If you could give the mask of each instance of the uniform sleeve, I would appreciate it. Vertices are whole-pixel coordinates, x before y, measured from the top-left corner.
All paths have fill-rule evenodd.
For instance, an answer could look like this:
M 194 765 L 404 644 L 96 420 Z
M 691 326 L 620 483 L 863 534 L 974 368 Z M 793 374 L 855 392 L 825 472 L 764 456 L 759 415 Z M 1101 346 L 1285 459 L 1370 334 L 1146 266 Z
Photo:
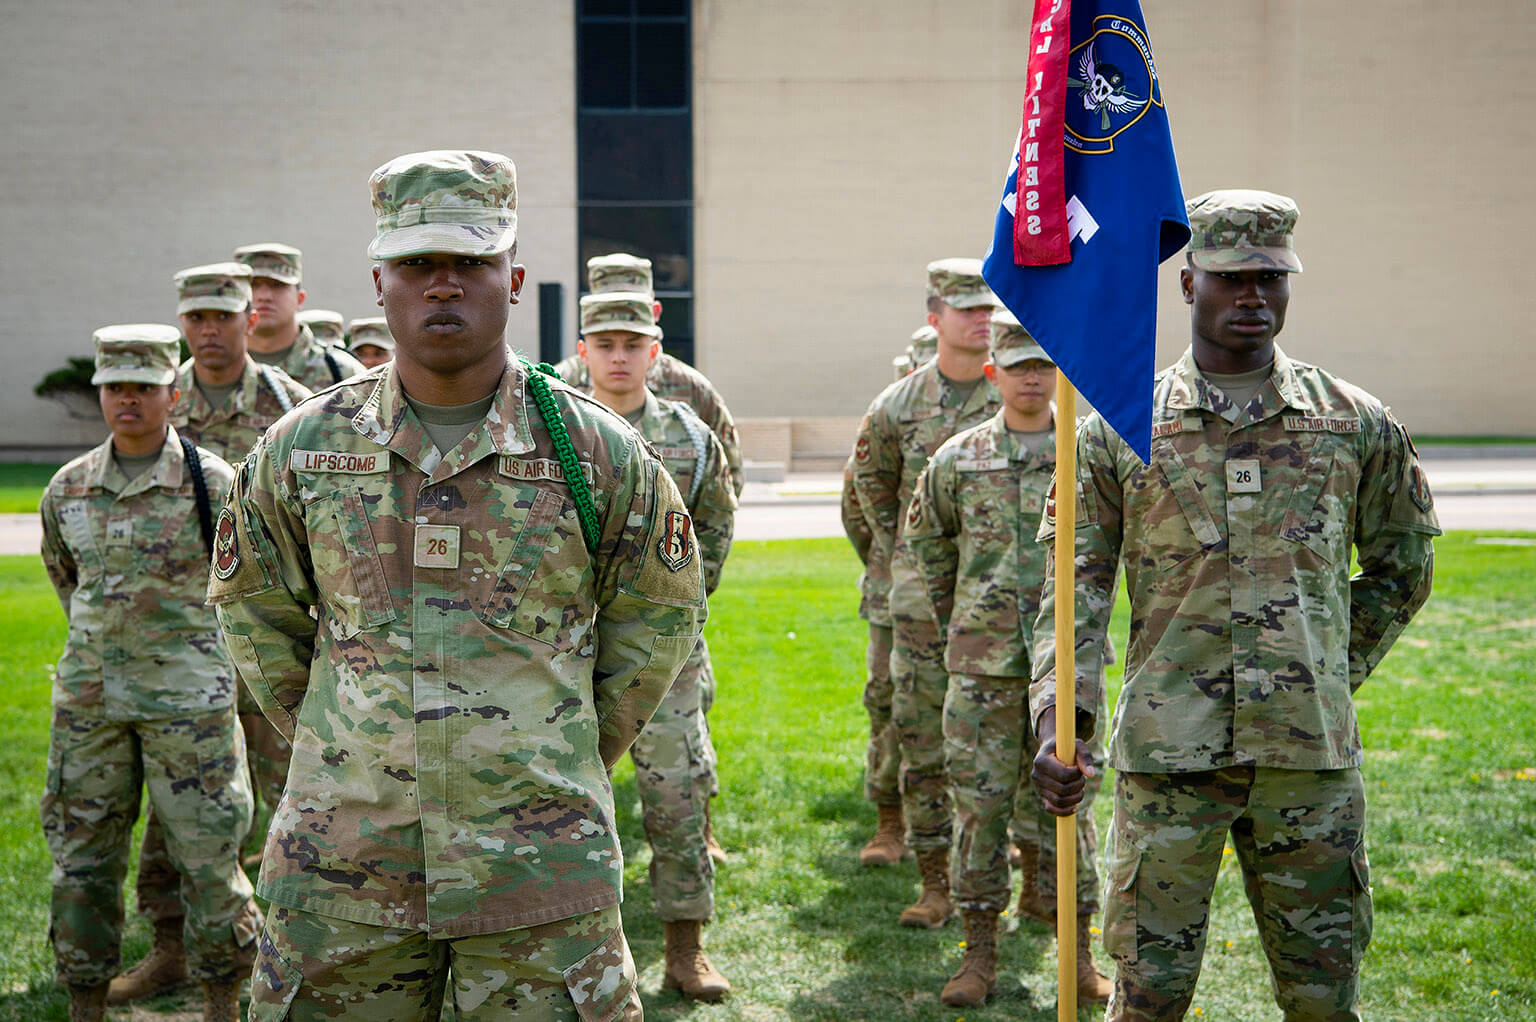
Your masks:
M 859 504 L 853 473 L 853 463 L 851 457 L 844 465 L 840 512 L 843 527 L 847 536 L 862 564 L 867 564 L 873 534 Z
M 926 602 L 934 619 L 942 630 L 947 630 L 952 613 L 959 557 L 957 540 L 961 529 L 955 503 L 957 477 L 953 458 L 941 451 L 925 468 L 917 480 L 904 529 L 903 538 L 918 591 L 917 595 Z
M 1362 466 L 1362 489 L 1356 504 L 1355 532 L 1359 570 L 1350 580 L 1349 668 L 1351 689 L 1356 689 L 1384 657 L 1404 628 L 1426 601 L 1432 585 L 1433 537 L 1441 533 L 1427 480 L 1407 432 L 1389 414 L 1384 417 L 1378 451 Z
M 899 505 L 901 453 L 895 429 L 888 416 L 877 406 L 871 408 L 861 423 L 853 454 L 853 467 L 857 500 L 872 534 L 871 554 L 877 551 L 889 561 L 903 509 Z
M 724 563 L 732 544 L 737 503 L 723 446 L 713 434 L 708 434 L 710 441 L 710 453 L 704 468 L 705 475 L 693 514 L 693 520 L 702 557 L 703 580 L 706 594 L 713 594 L 719 583 Z
M 318 625 L 310 610 L 318 603 L 302 509 L 292 508 L 279 493 L 270 449 L 260 440 L 251 454 L 239 467 L 215 529 L 214 555 L 209 586 L 209 602 L 214 605 L 230 656 L 240 676 L 265 715 L 291 741 L 298 710 L 308 687 Z
M 1123 493 L 1116 462 L 1118 438 L 1111 438 L 1102 420 L 1095 417 L 1079 430 L 1077 444 L 1078 472 L 1076 501 L 1075 556 L 1075 684 L 1078 737 L 1087 740 L 1096 732 L 1099 709 L 1104 703 L 1104 658 L 1122 540 Z M 1037 540 L 1048 545 L 1040 606 L 1034 626 L 1031 648 L 1034 679 L 1030 692 L 1031 722 L 1056 704 L 1055 635 L 1055 507 L 1060 479 L 1055 479 L 1045 509 Z
M 705 392 L 697 405 L 692 406 L 721 444 L 731 487 L 734 496 L 739 499 L 744 485 L 744 472 L 739 435 L 732 416 L 723 400 L 715 392 Z
M 78 571 L 73 555 L 64 540 L 58 522 L 56 501 L 50 491 L 45 491 L 39 507 L 42 528 L 41 557 L 48 576 L 63 609 L 68 617 L 71 597 L 78 583 Z
M 653 714 L 698 640 L 706 615 L 701 558 L 690 518 L 681 495 L 660 461 L 634 442 L 622 467 L 614 495 L 606 503 L 596 561 L 597 611 L 595 626 L 596 656 L 593 679 L 594 700 L 599 723 L 599 753 L 610 769 L 630 746 Z

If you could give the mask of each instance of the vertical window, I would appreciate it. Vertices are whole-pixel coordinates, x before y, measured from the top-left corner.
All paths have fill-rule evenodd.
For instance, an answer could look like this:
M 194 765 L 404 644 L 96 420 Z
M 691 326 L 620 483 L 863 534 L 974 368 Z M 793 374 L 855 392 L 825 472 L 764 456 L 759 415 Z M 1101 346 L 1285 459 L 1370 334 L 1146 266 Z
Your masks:
M 578 276 L 581 294 L 586 292 L 586 259 L 620 250 L 652 260 L 656 295 L 663 304 L 664 349 L 690 364 L 694 361 L 692 248 L 693 214 L 690 0 L 577 0 L 578 126 Z

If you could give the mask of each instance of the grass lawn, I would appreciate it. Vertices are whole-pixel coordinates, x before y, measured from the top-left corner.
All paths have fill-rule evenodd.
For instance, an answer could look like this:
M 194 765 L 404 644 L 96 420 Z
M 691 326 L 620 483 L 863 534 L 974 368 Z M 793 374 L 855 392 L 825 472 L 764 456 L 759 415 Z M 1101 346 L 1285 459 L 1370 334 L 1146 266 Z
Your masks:
M 915 866 L 861 870 L 855 854 L 873 830 L 874 812 L 860 797 L 865 718 L 860 703 L 865 632 L 854 614 L 856 561 L 841 539 L 738 543 L 713 606 L 709 632 L 720 690 L 711 721 L 722 759 L 715 827 L 733 860 L 717 874 L 717 918 L 707 930 L 707 948 L 737 989 L 734 998 L 719 1006 L 693 1005 L 660 990 L 663 930 L 651 911 L 637 798 L 627 762 L 614 775 L 628 857 L 626 919 L 650 1019 L 817 1019 L 1054 1020 L 1054 938 L 1040 925 L 1006 920 L 999 996 L 983 1010 L 958 1012 L 941 1006 L 937 993 L 960 959 L 958 924 L 937 932 L 902 929 L 894 918 L 917 892 Z M 1365 741 L 1376 930 L 1364 967 L 1363 1009 L 1374 1021 L 1434 1019 L 1526 1020 L 1536 1016 L 1536 885 L 1536 546 L 1459 533 L 1440 542 L 1435 596 L 1358 698 Z M 0 658 L 12 690 L 12 711 L 0 724 L 0 933 L 0 1019 L 63 1019 L 65 999 L 53 985 L 46 937 L 49 864 L 36 819 L 48 724 L 48 668 L 62 643 L 63 619 L 34 557 L 0 557 L 0 620 L 7 622 Z M 1191 1018 L 1237 1022 L 1279 1019 L 1235 865 L 1220 876 L 1205 969 Z M 124 958 L 143 953 L 146 929 L 134 920 Z M 1102 825 L 1110 808 L 1103 799 L 1095 809 Z
M 19 513 L 36 514 L 43 490 L 60 466 L 23 463 L 0 463 L 0 513 Z

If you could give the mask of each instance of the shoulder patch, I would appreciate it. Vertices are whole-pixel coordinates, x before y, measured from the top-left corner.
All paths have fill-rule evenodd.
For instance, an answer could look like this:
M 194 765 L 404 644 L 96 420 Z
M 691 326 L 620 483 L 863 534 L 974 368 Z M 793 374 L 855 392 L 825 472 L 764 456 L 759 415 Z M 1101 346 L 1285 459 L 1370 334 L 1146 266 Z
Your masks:
M 295 472 L 323 472 L 349 474 L 368 474 L 386 472 L 389 466 L 388 451 L 363 454 L 351 452 L 329 451 L 316 451 L 295 449 L 290 452 L 289 468 Z
M 858 464 L 862 465 L 868 462 L 870 458 L 870 442 L 868 437 L 860 435 L 857 440 L 854 452 L 854 461 Z
M 234 512 L 227 506 L 220 511 L 215 530 L 213 549 L 212 572 L 217 580 L 226 581 L 232 577 L 240 565 L 239 547 Z
M 674 573 L 680 571 L 692 561 L 695 549 L 691 517 L 686 512 L 675 510 L 665 512 L 662 531 L 657 543 L 657 552 L 663 564 Z

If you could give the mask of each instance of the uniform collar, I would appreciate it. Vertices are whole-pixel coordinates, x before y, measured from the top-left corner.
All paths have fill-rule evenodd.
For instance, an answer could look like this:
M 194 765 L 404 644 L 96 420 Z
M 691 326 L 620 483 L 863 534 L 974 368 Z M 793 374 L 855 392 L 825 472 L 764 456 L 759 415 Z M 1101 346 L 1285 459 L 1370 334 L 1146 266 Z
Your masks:
M 944 391 L 949 386 L 938 368 L 937 358 L 932 358 L 916 372 L 926 374 L 922 381 L 923 393 L 926 401 L 936 408 L 941 405 Z M 983 376 L 972 390 L 959 410 L 963 416 L 999 400 L 995 386 Z
M 1054 464 L 1055 453 L 1054 416 L 1054 408 L 1052 419 L 1052 430 L 1045 441 L 1031 449 L 1021 451 L 1019 441 L 1007 427 L 1003 409 L 1001 407 L 989 422 L 989 428 L 995 452 L 1013 462 L 1028 464 L 1039 462 L 1047 462 Z
M 299 331 L 292 346 L 279 367 L 296 381 L 302 379 L 314 349 L 318 344 L 310 327 L 306 324 L 299 324 Z
M 1176 413 L 1191 410 L 1204 410 L 1234 422 L 1239 413 L 1223 395 L 1215 396 L 1218 391 L 1200 371 L 1194 360 L 1191 346 L 1172 367 L 1169 393 L 1164 406 L 1171 412 Z M 1315 404 L 1298 384 L 1294 364 L 1277 344 L 1274 349 L 1274 365 L 1271 375 L 1254 396 L 1262 400 L 1262 412 L 1254 421 L 1266 420 L 1290 407 L 1303 412 L 1315 411 Z
M 211 406 L 197 385 L 193 359 L 183 363 L 178 372 L 177 386 L 182 392 L 172 414 L 182 421 L 207 422 L 218 416 L 229 418 L 255 408 L 258 395 L 259 380 L 257 365 L 247 353 L 239 384 L 231 395 L 231 403 L 216 410 Z
M 85 480 L 85 485 L 123 496 L 129 496 L 154 488 L 179 489 L 183 484 L 185 458 L 181 449 L 179 436 L 173 427 L 168 425 L 166 439 L 156 463 L 149 471 L 129 480 L 113 455 L 113 441 L 110 434 L 103 443 L 88 453 Z

